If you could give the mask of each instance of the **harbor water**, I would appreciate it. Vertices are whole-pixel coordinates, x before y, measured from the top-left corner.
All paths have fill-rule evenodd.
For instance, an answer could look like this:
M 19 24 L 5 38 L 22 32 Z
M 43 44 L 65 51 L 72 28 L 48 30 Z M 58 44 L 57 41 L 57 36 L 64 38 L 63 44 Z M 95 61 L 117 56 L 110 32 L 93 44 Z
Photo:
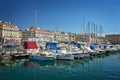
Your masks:
M 0 62 L 0 80 L 120 80 L 120 52 L 115 52 L 117 53 L 113 53 L 94 56 L 90 56 L 89 58 L 85 58 L 78 60 L 70 61 L 56 60 L 52 62 L 42 61 L 32 61 L 28 59 L 18 59 L 3 61 Z

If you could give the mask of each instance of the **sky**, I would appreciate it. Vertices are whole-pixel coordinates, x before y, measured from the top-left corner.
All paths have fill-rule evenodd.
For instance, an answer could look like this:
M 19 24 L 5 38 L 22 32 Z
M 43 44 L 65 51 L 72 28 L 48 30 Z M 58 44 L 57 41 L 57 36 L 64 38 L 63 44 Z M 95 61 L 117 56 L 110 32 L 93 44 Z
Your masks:
M 92 24 L 93 23 L 99 27 L 101 25 L 103 28 L 103 33 L 106 34 L 119 34 L 120 32 L 120 0 L 0 0 L 0 20 L 6 21 L 18 26 L 19 29 L 24 30 L 30 27 L 31 26 L 36 26 L 40 27 L 41 30 L 56 30 L 56 26 L 58 25 L 58 31 L 77 33 L 85 32 L 86 29 L 87 31 L 87 25 L 89 20 Z M 83 22 L 84 24 L 84 31 L 83 28 Z M 36 17 L 35 19 L 35 15 L 36 13 Z

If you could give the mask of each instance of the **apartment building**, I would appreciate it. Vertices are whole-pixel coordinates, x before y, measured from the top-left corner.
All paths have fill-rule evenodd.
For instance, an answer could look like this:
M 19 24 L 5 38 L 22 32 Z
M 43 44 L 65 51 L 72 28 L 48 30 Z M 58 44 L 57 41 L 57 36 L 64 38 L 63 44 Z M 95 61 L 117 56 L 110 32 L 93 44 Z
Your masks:
M 22 38 L 23 42 L 25 40 L 36 40 L 37 42 L 50 41 L 64 41 L 62 42 L 67 41 L 71 41 L 69 40 L 74 41 L 75 39 L 75 34 L 71 33 L 64 32 L 52 31 L 46 30 L 42 30 L 38 27 L 36 26 L 32 26 L 28 28 L 27 29 L 22 31 Z
M 76 38 L 75 39 L 76 41 L 87 42 L 94 43 L 95 42 L 100 43 L 104 43 L 105 42 L 105 38 L 102 36 L 97 36 L 93 34 L 76 34 Z
M 106 41 L 111 43 L 114 44 L 120 44 L 120 34 L 106 34 L 105 37 Z
M 28 28 L 27 29 L 22 31 L 22 38 L 23 42 L 25 40 L 34 40 L 38 42 L 45 41 L 52 41 L 54 36 L 53 37 L 53 33 L 52 33 L 48 30 L 42 30 L 38 27 L 34 26 L 32 26 Z
M 69 34 L 66 32 L 55 32 L 54 41 L 61 41 L 59 42 L 63 41 L 61 42 L 69 41 Z
M 18 28 L 19 27 L 15 25 L 10 23 L 11 22 L 1 21 L 0 22 L 0 43 L 4 43 L 8 40 L 12 40 L 11 39 L 15 41 L 16 42 L 20 42 L 21 40 L 21 36 L 20 32 Z

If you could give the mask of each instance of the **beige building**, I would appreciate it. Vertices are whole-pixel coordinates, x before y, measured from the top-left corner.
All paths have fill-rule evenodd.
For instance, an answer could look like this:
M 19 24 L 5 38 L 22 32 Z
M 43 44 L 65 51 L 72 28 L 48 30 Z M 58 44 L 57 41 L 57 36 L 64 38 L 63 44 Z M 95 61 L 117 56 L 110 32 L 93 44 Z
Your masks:
M 72 32 L 68 33 L 69 35 L 69 41 L 75 41 L 76 35 L 75 33 L 70 33 Z
M 82 34 L 76 34 L 75 39 L 77 41 L 82 41 L 84 35 Z
M 91 42 L 89 43 L 94 42 L 103 43 L 105 40 L 105 38 L 101 36 L 97 36 L 93 34 L 76 34 L 76 38 L 75 39 L 76 41 L 85 42 Z
M 111 43 L 114 44 L 120 44 L 120 34 L 106 34 L 105 37 L 106 41 Z
M 75 34 L 71 33 L 64 32 L 52 31 L 46 30 L 42 30 L 38 27 L 34 26 L 32 26 L 28 28 L 27 29 L 22 31 L 22 38 L 23 42 L 25 40 L 35 40 L 39 42 L 48 41 L 71 41 L 69 40 L 74 41 L 75 39 Z
M 21 35 L 19 30 L 17 26 L 10 23 L 11 22 L 0 21 L 0 42 L 2 43 L 6 42 L 6 41 L 11 39 L 15 41 L 16 42 L 20 42 L 21 40 Z
M 38 27 L 34 26 L 32 26 L 28 28 L 27 29 L 22 31 L 22 38 L 23 42 L 25 40 L 34 40 L 39 42 L 44 41 L 52 41 L 53 39 L 53 33 L 52 33 L 48 30 L 42 30 Z
M 75 40 L 77 41 L 84 42 L 89 42 L 90 40 L 90 35 L 82 34 L 76 34 Z
M 55 32 L 55 34 L 54 41 L 58 41 L 61 42 L 62 41 L 63 42 L 70 41 L 70 40 L 69 36 L 70 37 L 69 33 L 65 32 Z
M 53 31 L 54 35 L 53 33 L 54 37 L 54 39 L 52 40 L 62 42 L 75 41 L 75 36 L 76 34 L 75 33 L 67 32 L 63 32 Z

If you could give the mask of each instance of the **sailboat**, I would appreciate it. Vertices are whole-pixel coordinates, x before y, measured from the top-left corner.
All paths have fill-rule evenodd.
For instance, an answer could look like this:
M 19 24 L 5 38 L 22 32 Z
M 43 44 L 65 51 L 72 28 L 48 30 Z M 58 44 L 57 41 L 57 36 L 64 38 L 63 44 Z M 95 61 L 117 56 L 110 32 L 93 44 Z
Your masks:
M 54 41 L 54 42 L 49 41 L 51 42 L 46 42 L 45 47 L 48 51 L 49 49 L 49 53 L 50 51 L 52 55 L 53 54 L 55 59 L 58 60 L 74 60 L 74 56 L 70 53 L 66 51 L 68 50 L 61 50 L 63 49 L 56 47 L 58 46 L 58 42 Z

